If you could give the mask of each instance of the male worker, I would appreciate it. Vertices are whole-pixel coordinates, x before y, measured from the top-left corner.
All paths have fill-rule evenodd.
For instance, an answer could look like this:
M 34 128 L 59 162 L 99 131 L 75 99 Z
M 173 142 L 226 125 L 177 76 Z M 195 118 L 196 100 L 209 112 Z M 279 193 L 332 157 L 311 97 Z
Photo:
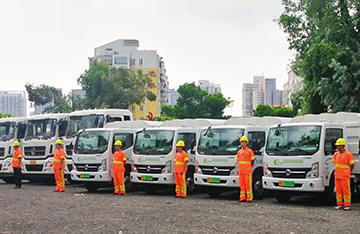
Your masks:
M 343 138 L 339 138 L 335 144 L 338 150 L 334 155 L 332 161 L 335 165 L 335 181 L 336 195 L 337 205 L 334 210 L 338 210 L 344 207 L 344 211 L 349 211 L 351 206 L 350 178 L 350 174 L 354 167 L 354 158 L 352 154 L 345 149 L 346 142 Z
M 54 161 L 53 165 L 54 173 L 56 184 L 56 190 L 53 192 L 64 192 L 65 190 L 64 167 L 65 169 L 65 153 L 62 147 L 63 142 L 60 139 L 56 141 L 55 146 L 57 150 L 56 151 L 54 155 Z
M 115 147 L 115 150 L 113 158 L 113 180 L 114 182 L 115 194 L 118 194 L 125 195 L 125 191 L 124 178 L 125 169 L 124 164 L 126 163 L 127 159 L 126 155 L 121 149 L 122 143 L 119 139 L 114 143 Z
M 20 148 L 19 149 L 20 144 L 17 140 L 13 143 L 14 151 L 12 159 L 12 165 L 14 173 L 14 179 L 15 185 L 14 189 L 20 189 L 22 184 L 21 179 L 22 181 L 22 175 L 21 171 L 22 165 L 22 154 L 23 154 Z
M 176 190 L 176 197 L 180 197 L 184 198 L 186 197 L 187 189 L 186 180 L 187 164 L 189 160 L 189 157 L 185 150 L 184 152 L 185 142 L 181 140 L 179 140 L 176 145 L 177 151 L 174 161 L 175 163 L 174 174 L 176 187 L 175 192 Z
M 253 199 L 252 186 L 252 167 L 254 164 L 254 155 L 253 151 L 249 148 L 247 146 L 248 142 L 248 138 L 246 136 L 242 136 L 240 139 L 241 149 L 237 152 L 237 157 L 239 172 L 240 195 L 240 202 L 246 202 L 251 203 Z

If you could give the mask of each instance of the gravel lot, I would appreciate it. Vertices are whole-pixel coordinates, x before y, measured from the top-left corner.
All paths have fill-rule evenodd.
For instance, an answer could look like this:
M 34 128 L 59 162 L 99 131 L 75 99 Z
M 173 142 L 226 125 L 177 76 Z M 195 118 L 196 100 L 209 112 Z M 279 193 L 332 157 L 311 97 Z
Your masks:
M 18 190 L 12 189 L 13 185 L 6 184 L 1 180 L 0 185 L 0 233 L 116 233 L 120 231 L 124 234 L 129 233 L 360 233 L 360 203 L 353 203 L 351 212 L 335 211 L 332 206 L 325 205 L 320 198 L 304 196 L 293 199 L 286 205 L 280 204 L 272 197 L 255 201 L 251 204 L 237 202 L 238 197 L 237 193 L 227 193 L 217 199 L 210 199 L 207 194 L 199 192 L 189 196 L 185 199 L 175 198 L 173 192 L 169 190 L 163 190 L 154 195 L 148 195 L 139 189 L 128 193 L 124 196 L 113 195 L 111 189 L 102 189 L 95 193 L 89 193 L 80 185 L 72 185 L 66 184 L 66 193 L 53 193 L 55 186 L 36 184 L 24 183 L 22 189 Z

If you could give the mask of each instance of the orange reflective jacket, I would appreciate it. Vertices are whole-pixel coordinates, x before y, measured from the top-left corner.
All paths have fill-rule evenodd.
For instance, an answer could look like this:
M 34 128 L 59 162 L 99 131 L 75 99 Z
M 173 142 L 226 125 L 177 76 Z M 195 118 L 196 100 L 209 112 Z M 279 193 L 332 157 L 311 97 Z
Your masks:
M 330 161 L 333 162 L 335 165 L 335 178 L 338 179 L 350 179 L 350 176 L 351 170 L 350 166 L 354 164 L 354 159 L 353 154 L 348 151 L 346 149 L 340 158 L 340 153 L 339 151 L 335 152 L 335 153 L 332 160 Z
M 239 174 L 248 174 L 252 173 L 252 167 L 251 163 L 254 159 L 254 155 L 253 151 L 249 148 L 247 147 L 245 150 L 241 149 L 238 151 L 237 155 L 237 159 L 236 159 L 239 163 Z
M 175 167 L 174 172 L 181 172 L 182 168 L 183 169 L 185 162 L 187 162 L 189 161 L 189 157 L 186 151 L 183 150 L 181 153 L 176 153 L 174 161 L 175 163 Z M 184 171 L 184 173 L 186 169 L 187 171 L 187 166 Z
M 62 160 L 66 161 L 65 160 L 65 151 L 61 148 L 57 150 L 56 151 L 54 155 L 54 161 L 53 165 L 54 169 L 59 170 L 61 161 Z M 65 162 L 63 162 L 62 167 L 63 170 L 65 166 Z
M 19 165 L 19 163 L 22 158 L 22 154 L 23 154 L 21 150 L 19 149 L 21 148 L 19 148 L 15 150 L 13 154 L 12 161 L 12 167 L 14 168 L 18 168 L 16 167 L 20 166 L 21 169 L 22 165 L 21 164 Z
M 121 150 L 120 151 L 116 151 L 114 152 L 113 161 L 113 171 L 125 172 L 125 168 L 124 166 L 127 160 L 126 154 Z

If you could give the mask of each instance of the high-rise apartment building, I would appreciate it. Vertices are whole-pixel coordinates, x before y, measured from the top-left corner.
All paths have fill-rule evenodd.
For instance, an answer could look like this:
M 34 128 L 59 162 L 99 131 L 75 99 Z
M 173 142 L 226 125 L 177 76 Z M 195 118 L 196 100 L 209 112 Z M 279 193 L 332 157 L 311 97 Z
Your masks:
M 206 80 L 199 80 L 198 82 L 198 86 L 202 89 L 206 91 L 210 94 L 214 94 L 221 93 L 221 85 L 219 84 L 210 83 L 210 81 Z
M 266 78 L 265 81 L 264 101 L 265 106 L 266 105 L 270 105 L 272 107 L 282 106 L 282 91 L 276 89 L 276 78 Z
M 174 106 L 177 102 L 177 100 L 180 96 L 180 94 L 174 89 L 169 89 L 169 102 L 171 103 L 168 103 L 172 106 Z
M 124 67 L 134 72 L 140 69 L 152 79 L 152 84 L 147 88 L 156 95 L 156 100 L 153 102 L 146 100 L 140 105 L 134 104 L 129 107 L 129 110 L 132 111 L 135 119 L 142 119 L 151 113 L 155 117 L 161 115 L 161 106 L 169 103 L 169 85 L 163 58 L 158 55 L 156 50 L 138 50 L 139 44 L 139 40 L 128 40 L 120 39 L 95 48 L 94 57 L 90 57 L 89 60 L 90 66 L 95 61 L 106 61 L 110 66 L 117 67 Z
M 25 91 L 0 91 L 0 113 L 3 114 L 10 114 L 16 117 L 26 117 L 27 115 L 27 103 L 25 95 Z
M 303 79 L 295 74 L 292 69 L 288 72 L 288 81 L 283 86 L 283 105 L 288 108 L 292 108 L 291 97 L 293 93 L 297 93 L 296 92 L 301 90 L 303 86 Z

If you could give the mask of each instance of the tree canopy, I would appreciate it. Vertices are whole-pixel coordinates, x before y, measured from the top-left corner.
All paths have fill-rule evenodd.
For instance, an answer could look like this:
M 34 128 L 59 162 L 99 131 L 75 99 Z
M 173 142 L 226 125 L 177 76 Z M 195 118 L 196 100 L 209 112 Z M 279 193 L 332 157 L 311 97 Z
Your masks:
M 263 117 L 264 116 L 270 116 L 289 117 L 293 117 L 297 115 L 297 110 L 296 110 L 289 108 L 281 107 L 283 106 L 277 107 L 270 107 L 269 105 L 259 104 L 256 109 L 253 110 L 253 116 Z
M 0 118 L 13 117 L 12 114 L 1 114 L 0 112 Z
M 356 0 L 281 0 L 285 10 L 279 19 L 279 24 L 288 36 L 289 48 L 296 52 L 296 61 L 293 68 L 296 73 L 304 78 L 303 83 L 303 90 L 295 95 L 296 100 L 302 100 L 301 107 L 303 113 L 313 113 L 347 111 L 360 112 L 360 36 L 359 32 L 360 26 L 360 1 Z
M 119 108 L 126 109 L 133 103 L 139 104 L 145 100 L 145 98 L 151 101 L 155 101 L 157 96 L 147 89 L 151 82 L 151 78 L 149 77 L 140 70 L 132 73 L 124 68 L 116 68 L 114 67 L 110 68 L 106 62 L 102 61 L 100 62 L 94 62 L 88 71 L 87 69 L 78 79 L 78 82 L 86 92 L 86 96 L 83 102 L 84 108 Z
M 178 88 L 178 92 L 181 96 L 177 99 L 177 103 L 173 106 L 169 105 L 162 105 L 162 118 L 175 118 L 179 119 L 190 118 L 224 118 L 224 109 L 231 104 L 232 101 L 223 97 L 221 93 L 214 94 L 210 94 L 206 91 L 197 86 L 193 83 L 186 83 Z

